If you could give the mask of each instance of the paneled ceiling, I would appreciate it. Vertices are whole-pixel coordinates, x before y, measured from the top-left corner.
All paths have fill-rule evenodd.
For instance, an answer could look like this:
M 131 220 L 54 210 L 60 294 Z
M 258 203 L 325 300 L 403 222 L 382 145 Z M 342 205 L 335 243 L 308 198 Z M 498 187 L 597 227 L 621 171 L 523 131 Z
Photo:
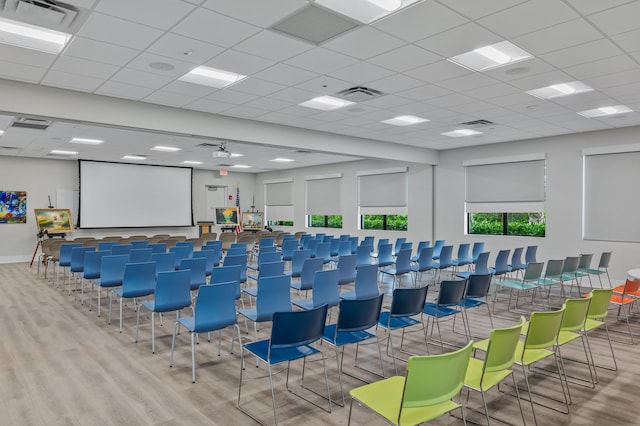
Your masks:
M 618 0 L 424 0 L 370 24 L 361 24 L 320 44 L 312 44 L 269 28 L 313 3 L 305 0 L 67 0 L 82 12 L 72 29 L 73 38 L 61 54 L 56 55 L 0 44 L 0 78 L 252 120 L 438 150 L 640 125 L 640 1 Z M 13 117 L 8 110 L 1 118 L 0 154 L 49 157 L 49 149 L 68 150 L 71 137 L 105 138 L 100 146 L 73 146 L 81 158 L 119 161 L 123 154 L 146 154 L 157 164 L 175 164 L 206 152 L 198 145 L 207 141 L 179 135 L 161 135 L 127 129 L 106 128 L 82 123 L 54 122 L 45 132 L 11 128 Z M 348 161 L 358 157 L 318 152 L 303 153 L 288 149 L 229 141 L 228 150 L 246 155 L 225 162 L 251 165 L 249 172 Z M 528 60 L 483 72 L 473 72 L 446 59 L 506 39 L 534 56 Z M 320 95 L 331 95 L 360 85 L 384 93 L 339 110 L 325 112 L 298 105 Z M 177 80 L 199 65 L 240 73 L 248 77 L 221 90 Z M 530 90 L 579 80 L 594 91 L 544 100 L 525 93 Z M 581 116 L 576 112 L 615 105 L 626 105 L 632 112 L 594 119 Z M 402 128 L 381 122 L 400 115 L 415 115 L 430 121 Z M 471 137 L 450 138 L 440 134 L 460 128 L 473 128 L 484 133 Z M 160 153 L 148 151 L 155 144 L 182 147 L 179 153 Z M 277 156 L 296 160 L 289 163 L 272 163 Z M 488 120 L 488 125 L 462 125 L 475 120 Z M 206 168 L 222 163 L 207 156 Z M 11 0 L 0 0 L 2 7 Z

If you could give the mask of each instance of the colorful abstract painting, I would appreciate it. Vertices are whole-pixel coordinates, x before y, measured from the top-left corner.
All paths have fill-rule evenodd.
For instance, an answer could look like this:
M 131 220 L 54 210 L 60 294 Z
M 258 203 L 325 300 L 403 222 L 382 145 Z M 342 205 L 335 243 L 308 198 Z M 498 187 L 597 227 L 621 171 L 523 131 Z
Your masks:
M 0 191 L 0 224 L 25 224 L 27 219 L 27 195 L 26 191 Z

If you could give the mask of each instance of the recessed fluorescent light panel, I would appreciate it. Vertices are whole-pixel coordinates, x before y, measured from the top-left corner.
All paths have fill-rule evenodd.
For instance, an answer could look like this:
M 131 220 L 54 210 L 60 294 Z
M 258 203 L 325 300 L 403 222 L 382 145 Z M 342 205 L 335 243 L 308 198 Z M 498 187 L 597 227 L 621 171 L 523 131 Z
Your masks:
M 295 160 L 287 158 L 275 158 L 269 161 L 274 162 L 279 162 L 283 163 L 294 162 Z
M 0 42 L 6 44 L 12 45 L 24 48 L 36 50 L 56 55 L 60 53 L 70 39 L 72 35 L 70 34 L 3 18 L 0 18 Z
M 184 160 L 186 161 L 182 161 L 181 164 L 190 165 L 200 165 L 204 163 L 199 161 L 198 161 Z
M 578 114 L 588 118 L 594 118 L 613 115 L 631 112 L 634 111 L 623 105 L 617 105 L 615 106 L 610 106 L 604 107 L 588 110 L 578 112 Z
M 181 148 L 168 146 L 156 146 L 152 148 L 151 149 L 151 150 L 165 152 L 176 152 L 181 150 Z
M 301 106 L 317 109 L 325 111 L 329 111 L 338 109 L 354 104 L 354 102 L 349 101 L 342 99 L 329 96 L 321 96 L 299 104 Z
M 74 151 L 56 150 L 52 150 L 51 149 L 50 154 L 68 156 L 73 156 L 78 154 L 78 152 Z
M 507 41 L 504 41 L 496 44 L 485 46 L 447 59 L 458 65 L 472 70 L 481 72 L 515 63 L 529 59 L 534 56 Z
M 462 137 L 478 135 L 484 133 L 470 129 L 459 129 L 453 131 L 442 133 L 441 134 L 445 136 L 452 137 Z
M 4 131 L 2 130 L 0 130 L 0 135 L 1 137 L 4 133 Z
M 231 153 L 230 158 L 236 158 L 244 156 L 244 154 L 238 153 Z
M 98 145 L 104 143 L 104 141 L 102 140 L 97 139 L 81 138 L 73 138 L 68 142 L 73 143 L 81 144 L 94 145 Z
M 138 160 L 140 161 L 148 159 L 146 158 L 148 157 L 137 155 L 126 155 L 121 158 L 121 159 L 128 160 Z
M 251 168 L 251 166 L 247 165 L 237 164 L 239 165 L 234 165 L 231 167 L 238 168 L 245 168 L 243 169 Z
M 363 23 L 368 24 L 391 14 L 409 6 L 418 0 L 351 0 L 347 1 L 343 0 L 316 0 L 315 3 Z
M 382 121 L 384 123 L 393 125 L 398 126 L 405 126 L 417 124 L 430 121 L 427 119 L 410 115 L 406 115 L 404 116 L 398 116 L 394 118 Z
M 557 84 L 528 91 L 526 93 L 542 99 L 550 99 L 564 96 L 573 95 L 586 92 L 593 91 L 593 88 L 579 81 L 574 81 L 572 82 Z
M 199 66 L 178 79 L 182 81 L 218 88 L 223 88 L 235 83 L 245 78 L 247 76 L 227 71 L 217 69 L 203 66 Z

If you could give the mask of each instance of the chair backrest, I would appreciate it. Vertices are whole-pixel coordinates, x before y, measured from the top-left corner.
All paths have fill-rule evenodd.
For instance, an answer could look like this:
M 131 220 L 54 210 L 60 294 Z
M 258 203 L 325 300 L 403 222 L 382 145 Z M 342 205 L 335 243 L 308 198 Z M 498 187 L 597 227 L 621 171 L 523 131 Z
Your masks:
M 426 248 L 430 246 L 430 242 L 428 241 L 419 241 L 418 244 L 416 252 L 416 254 L 419 258 L 421 252 L 423 248 Z
M 298 250 L 293 253 L 292 261 L 291 266 L 291 275 L 295 277 L 300 276 L 305 260 L 310 258 L 311 254 L 310 250 Z
M 401 249 L 402 244 L 406 242 L 406 238 L 404 237 L 397 237 L 394 246 L 394 253 L 398 253 Z
M 422 272 L 427 271 L 432 269 L 433 265 L 433 247 L 424 247 L 419 250 L 418 263 L 418 271 Z
M 458 245 L 457 260 L 459 262 L 471 262 L 472 259 L 469 257 L 470 244 L 466 243 L 462 243 Z
M 594 289 L 591 291 L 592 297 L 587 317 L 590 319 L 604 319 L 608 314 L 608 309 L 611 297 L 613 293 L 613 288 L 609 288 L 605 289 Z
M 562 275 L 563 268 L 564 264 L 564 259 L 552 259 L 547 261 L 547 265 L 545 271 L 545 278 L 549 278 L 558 277 Z
M 588 313 L 592 297 L 590 292 L 587 297 L 570 299 L 566 299 L 564 303 L 565 311 L 561 326 L 561 331 L 574 331 L 583 329 Z
M 272 237 L 262 237 L 258 243 L 259 251 L 263 248 L 266 247 L 270 247 L 274 246 L 275 242 L 275 239 Z
M 128 298 L 139 297 L 152 294 L 155 289 L 156 277 L 156 267 L 155 262 L 142 262 L 138 263 L 126 263 L 124 273 L 122 284 L 122 297 Z
M 463 298 L 466 285 L 466 280 L 443 280 L 440 285 L 439 296 L 438 294 L 437 304 L 441 306 L 459 305 Z
M 281 349 L 292 348 L 313 343 L 323 337 L 326 318 L 328 307 L 325 305 L 313 309 L 304 311 L 286 312 L 288 311 L 277 312 L 273 314 L 273 322 L 269 344 L 268 357 L 273 349 Z
M 445 268 L 451 266 L 452 266 L 453 262 L 452 256 L 453 250 L 453 246 L 449 245 L 451 246 L 443 246 L 441 249 L 439 259 L 440 268 Z M 435 254 L 435 250 L 434 248 L 434 252 Z
M 116 255 L 121 254 L 129 254 L 132 248 L 131 244 L 119 244 L 117 245 L 116 245 L 111 248 L 112 254 Z
M 83 274 L 84 279 L 95 279 L 100 277 L 101 267 L 101 263 L 104 256 L 111 255 L 111 252 L 107 250 L 101 251 L 92 251 L 86 252 L 84 257 Z
M 70 266 L 71 262 L 71 256 L 73 248 L 77 248 L 84 247 L 79 243 L 65 243 L 60 246 L 59 265 L 62 266 Z
M 471 297 L 478 298 L 487 297 L 488 293 L 489 293 L 492 276 L 492 274 L 471 274 L 468 279 L 465 297 Z
M 169 272 L 162 272 L 158 274 L 154 294 L 155 311 L 159 312 L 165 312 L 178 310 L 187 307 L 191 305 L 190 280 L 190 275 L 188 271 L 173 271 Z
M 337 269 L 339 273 L 339 277 L 338 280 L 340 285 L 350 283 L 355 281 L 357 273 L 357 255 L 347 254 L 349 255 L 342 255 L 338 258 Z
M 126 255 L 110 255 L 102 258 L 100 276 L 100 285 L 106 287 L 121 286 L 123 281 L 126 263 L 129 263 L 129 256 L 125 254 Z
M 559 310 L 555 311 L 537 312 L 531 313 L 528 331 L 525 339 L 524 346 L 525 350 L 522 354 L 523 358 L 527 349 L 544 349 L 553 346 L 556 342 L 564 313 L 565 308 L 564 306 Z
M 367 265 L 362 265 L 357 268 L 354 288 L 356 299 L 361 299 L 370 298 L 379 295 L 380 293 L 377 280 L 378 269 L 377 265 L 371 264 Z
M 510 252 L 510 250 L 500 250 L 496 258 L 495 269 L 494 275 L 498 275 L 503 274 L 509 272 L 508 260 Z
M 339 241 L 338 250 L 338 256 L 343 256 L 352 254 L 352 248 L 351 241 Z M 358 248 L 359 247 L 356 247 L 356 252 Z
M 258 273 L 258 277 L 269 277 L 274 276 L 283 275 L 284 271 L 284 261 L 277 261 L 275 262 L 264 262 L 261 267 Z
M 302 248 L 303 249 L 308 249 L 309 247 L 308 248 L 310 241 L 314 238 L 310 235 L 308 234 L 304 234 L 300 236 L 300 245 Z
M 207 275 L 210 275 L 212 268 L 218 264 L 219 264 L 219 259 L 217 256 L 218 252 L 213 250 L 202 250 L 193 252 L 193 258 L 195 259 L 200 258 L 204 258 L 206 262 L 205 268 Z
M 149 244 L 148 248 L 152 249 L 152 252 L 155 253 L 164 253 L 168 250 L 167 249 L 166 243 L 152 243 L 154 244 Z
M 312 257 L 315 257 L 316 255 L 317 250 L 318 246 L 320 243 L 320 241 L 316 239 L 310 239 L 307 244 L 307 248 L 310 252 Z
M 357 248 L 356 252 L 357 260 L 357 264 L 358 268 L 362 266 L 369 265 L 371 264 L 371 246 L 361 245 Z
M 471 255 L 473 262 L 477 262 L 477 260 L 479 256 L 482 252 L 484 252 L 485 243 L 483 242 L 476 242 L 473 244 L 472 251 L 472 255 Z
M 518 247 L 514 249 L 511 259 L 511 270 L 514 271 L 522 269 L 522 257 L 523 247 Z
M 236 282 L 227 282 L 214 285 L 200 286 L 194 309 L 194 332 L 196 333 L 209 331 L 215 329 L 219 329 L 236 323 L 236 307 L 235 303 L 236 297 Z
M 219 240 L 208 240 L 205 245 L 208 247 L 219 247 L 221 251 L 222 249 L 223 242 Z
M 628 277 L 624 285 L 622 295 L 623 299 L 626 297 L 631 297 L 635 298 L 635 294 L 640 290 L 640 280 L 630 280 Z
M 387 238 L 380 238 L 378 241 L 377 248 L 377 252 L 380 252 L 380 249 L 382 245 L 389 244 L 389 239 Z
M 514 361 L 515 352 L 518 344 L 524 321 L 523 317 L 518 324 L 511 327 L 495 329 L 491 330 L 489 338 L 489 342 L 483 366 L 483 374 L 505 370 L 510 368 Z
M 433 251 L 434 258 L 439 258 L 441 253 L 442 248 L 444 247 L 445 241 L 446 240 L 436 240 L 434 243 L 433 247 L 434 249 L 434 253 Z
M 258 256 L 258 267 L 264 263 L 269 263 L 274 262 L 281 261 L 281 254 L 277 252 L 260 252 Z
M 331 254 L 330 243 L 325 243 L 323 242 L 317 246 L 316 254 L 315 257 L 320 258 L 327 262 L 331 259 Z
M 332 238 L 330 242 L 330 255 L 333 256 L 338 256 L 339 254 L 339 246 L 341 241 L 337 238 Z M 350 250 L 350 243 L 349 245 L 349 252 Z
M 577 271 L 580 260 L 580 257 L 576 256 L 574 257 L 567 257 L 564 262 L 562 272 L 564 274 L 575 274 Z
M 110 251 L 113 246 L 117 245 L 117 242 L 115 241 L 99 241 L 97 247 L 99 251 L 109 250 Z
M 241 298 L 240 278 L 241 280 L 241 268 L 238 264 L 233 266 L 226 266 L 214 267 L 211 272 L 210 283 L 211 285 L 215 285 L 225 283 L 235 283 L 236 291 L 236 299 Z
M 233 248 L 228 248 L 226 251 L 226 256 L 236 256 L 240 255 L 242 256 L 246 256 L 247 254 L 246 248 L 242 247 L 235 247 Z
M 590 268 L 593 256 L 593 254 L 581 254 L 580 257 L 580 261 L 578 266 L 578 270 L 583 271 L 585 271 Z
M 397 254 L 395 264 L 396 262 L 396 274 L 403 274 L 411 272 L 411 253 L 412 253 L 411 249 L 406 249 L 404 250 L 400 250 Z
M 133 263 L 145 262 L 150 261 L 153 253 L 153 250 L 150 248 L 133 248 L 130 252 L 130 261 Z
M 351 254 L 355 254 L 359 243 L 359 237 L 355 236 L 351 236 L 349 239 L 351 244 Z
M 477 257 L 475 264 L 475 273 L 478 274 L 488 274 L 489 272 L 488 266 L 488 262 L 490 254 L 489 252 L 481 252 Z
M 182 259 L 179 266 L 179 270 L 189 270 L 191 271 L 190 275 L 191 289 L 194 290 L 198 289 L 201 285 L 206 285 L 206 258 L 189 258 L 187 259 Z
M 283 260 L 292 260 L 293 255 L 296 250 L 298 250 L 298 241 L 294 239 L 284 239 L 282 245 L 282 249 L 281 251 Z
M 413 246 L 413 243 L 411 242 L 405 242 L 400 245 L 400 250 L 412 250 Z M 398 251 L 395 252 L 398 253 Z
M 537 245 L 531 245 L 533 246 L 528 246 L 525 253 L 525 263 L 536 262 Z
M 312 290 L 312 299 L 314 307 L 318 307 L 323 305 L 336 306 L 340 303 L 339 288 L 339 271 L 335 269 L 330 270 L 324 270 L 316 272 L 314 279 Z
M 167 252 L 163 253 L 153 253 L 150 260 L 156 262 L 156 273 L 175 271 L 175 253 Z
M 393 263 L 393 257 L 392 253 L 393 247 L 392 245 L 387 243 L 388 244 L 379 244 L 378 249 L 378 262 L 381 263 L 385 262 L 389 262 Z
M 398 415 L 398 425 L 404 409 L 424 407 L 443 403 L 450 400 L 459 393 L 463 385 L 471 354 L 473 341 L 470 341 L 466 346 L 459 350 L 445 354 L 426 356 L 410 356 L 407 365 L 407 374 L 404 389 L 401 409 Z
M 377 325 L 379 318 L 384 294 L 380 294 L 373 297 L 360 299 L 346 300 L 342 300 L 340 303 L 336 330 L 336 334 L 340 332 L 356 332 L 366 330 Z
M 256 300 L 255 304 L 257 321 L 262 322 L 271 320 L 275 312 L 291 312 L 290 289 L 290 277 L 282 275 L 280 276 L 259 278 Z
M 208 242 L 209 241 L 216 240 L 217 238 L 217 233 L 213 232 L 204 232 L 206 233 L 202 233 L 201 237 L 203 240 Z
M 132 249 L 139 249 L 148 248 L 149 244 L 150 243 L 146 240 L 132 240 L 131 243 Z
M 527 266 L 523 275 L 523 282 L 528 282 L 537 281 L 541 279 L 544 266 L 544 262 L 529 262 Z
M 315 273 L 323 269 L 323 259 L 319 258 L 309 258 L 304 260 L 304 262 L 300 276 L 300 285 L 302 290 L 307 290 L 311 289 L 313 284 Z
M 423 309 L 428 289 L 428 284 L 427 286 L 414 288 L 398 288 L 394 289 L 393 294 L 389 317 L 407 317 L 416 315 L 421 313 Z
M 609 265 L 612 253 L 613 252 L 603 252 L 601 255 L 598 267 L 598 269 L 607 269 Z
M 71 258 L 70 271 L 75 272 L 83 272 L 85 254 L 90 251 L 96 251 L 96 247 L 79 247 L 72 249 Z

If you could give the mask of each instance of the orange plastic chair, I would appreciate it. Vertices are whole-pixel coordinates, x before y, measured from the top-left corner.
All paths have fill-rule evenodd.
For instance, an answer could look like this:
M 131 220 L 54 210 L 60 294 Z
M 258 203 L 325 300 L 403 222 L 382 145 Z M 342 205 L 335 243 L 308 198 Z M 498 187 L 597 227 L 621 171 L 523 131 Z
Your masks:
M 622 291 L 618 293 L 615 289 L 611 297 L 610 303 L 618 306 L 618 320 L 622 312 L 624 312 L 630 339 L 630 344 L 634 344 L 633 335 L 629 321 L 629 315 L 634 304 L 640 294 L 640 280 L 635 280 L 633 281 L 628 279 L 622 287 Z M 623 309 L 624 305 L 628 307 L 627 310 Z

